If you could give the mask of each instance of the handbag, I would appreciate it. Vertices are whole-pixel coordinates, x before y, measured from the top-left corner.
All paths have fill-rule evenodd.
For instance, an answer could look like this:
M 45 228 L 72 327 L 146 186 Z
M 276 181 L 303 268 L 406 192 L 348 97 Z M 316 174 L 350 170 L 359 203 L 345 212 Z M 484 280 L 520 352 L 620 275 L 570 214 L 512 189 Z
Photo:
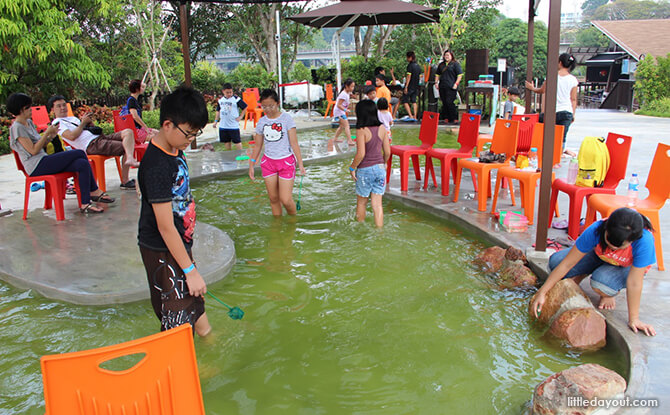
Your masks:
M 102 128 L 98 126 L 90 125 L 88 125 L 83 129 L 95 135 L 101 135 L 103 132 Z

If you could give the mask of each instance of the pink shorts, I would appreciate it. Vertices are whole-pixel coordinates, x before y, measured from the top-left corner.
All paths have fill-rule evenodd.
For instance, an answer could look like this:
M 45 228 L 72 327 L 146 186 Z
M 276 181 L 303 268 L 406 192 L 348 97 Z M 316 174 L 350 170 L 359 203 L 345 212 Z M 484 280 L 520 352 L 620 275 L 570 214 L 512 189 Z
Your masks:
M 261 160 L 260 166 L 261 164 L 262 176 L 265 178 L 277 175 L 282 179 L 289 180 L 293 180 L 295 177 L 295 170 L 296 160 L 294 154 L 282 159 L 271 159 L 264 155 Z

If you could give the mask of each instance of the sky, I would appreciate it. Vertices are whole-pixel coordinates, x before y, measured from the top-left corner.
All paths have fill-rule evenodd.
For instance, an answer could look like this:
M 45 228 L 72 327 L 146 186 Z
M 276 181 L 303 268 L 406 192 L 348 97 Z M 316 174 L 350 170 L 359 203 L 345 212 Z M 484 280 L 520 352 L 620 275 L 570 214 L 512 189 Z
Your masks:
M 499 7 L 500 12 L 509 18 L 521 18 L 522 20 L 526 20 L 528 15 L 528 0 L 503 0 L 503 2 Z M 561 11 L 565 13 L 577 12 L 581 11 L 581 5 L 584 0 L 562 0 Z M 537 15 L 537 19 L 548 23 L 549 4 L 549 0 L 541 0 Z

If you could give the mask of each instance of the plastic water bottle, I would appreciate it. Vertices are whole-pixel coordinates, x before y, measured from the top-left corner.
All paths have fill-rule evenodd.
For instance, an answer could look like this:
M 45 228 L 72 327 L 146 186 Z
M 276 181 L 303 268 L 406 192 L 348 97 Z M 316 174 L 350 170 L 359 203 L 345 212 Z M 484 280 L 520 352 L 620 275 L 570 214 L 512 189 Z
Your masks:
M 628 207 L 632 207 L 636 206 L 638 197 L 638 192 L 639 182 L 637 174 L 633 173 L 631 178 L 628 184 L 628 195 L 627 193 L 628 201 Z
M 33 182 L 30 187 L 31 192 L 35 192 L 45 188 L 45 186 L 44 182 Z
M 538 152 L 537 148 L 533 147 L 534 148 L 531 148 L 528 156 L 529 162 L 529 167 L 536 171 L 537 171 L 538 167 Z
M 567 177 L 567 183 L 570 184 L 575 184 L 579 169 L 578 164 L 578 159 L 573 157 L 570 161 L 569 163 Z

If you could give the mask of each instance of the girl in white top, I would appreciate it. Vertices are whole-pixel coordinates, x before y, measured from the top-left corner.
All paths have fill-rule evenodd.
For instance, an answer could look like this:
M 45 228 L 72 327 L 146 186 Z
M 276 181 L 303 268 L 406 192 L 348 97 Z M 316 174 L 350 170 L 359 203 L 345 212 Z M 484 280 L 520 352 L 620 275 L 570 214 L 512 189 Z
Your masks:
M 297 211 L 292 195 L 295 176 L 296 162 L 300 170 L 300 174 L 304 175 L 305 171 L 297 138 L 296 124 L 288 114 L 282 112 L 278 105 L 279 99 L 275 90 L 267 89 L 262 91 L 260 97 L 261 107 L 265 113 L 257 125 L 254 137 L 256 143 L 250 159 L 249 170 L 249 177 L 254 180 L 254 168 L 264 146 L 265 150 L 260 163 L 273 215 L 278 218 L 283 215 L 282 205 L 288 215 L 295 215 Z
M 344 81 L 343 87 L 337 98 L 333 114 L 335 118 L 339 123 L 339 125 L 335 133 L 334 139 L 337 143 L 338 136 L 344 131 L 347 137 L 348 143 L 350 146 L 355 144 L 351 137 L 351 133 L 348 119 L 347 118 L 347 114 L 349 110 L 350 97 L 350 93 L 354 91 L 355 83 L 350 77 Z
M 576 77 L 571 74 L 576 65 L 575 59 L 571 54 L 564 53 L 559 56 L 557 89 L 556 102 L 556 125 L 564 125 L 563 149 L 565 153 L 571 156 L 577 156 L 574 152 L 565 149 L 566 138 L 569 127 L 575 118 L 575 113 L 577 105 L 578 87 L 579 82 Z M 535 88 L 531 82 L 525 81 L 526 88 L 538 94 L 544 94 L 546 90 L 546 81 L 540 88 Z M 543 122 L 542 114 L 539 122 Z

